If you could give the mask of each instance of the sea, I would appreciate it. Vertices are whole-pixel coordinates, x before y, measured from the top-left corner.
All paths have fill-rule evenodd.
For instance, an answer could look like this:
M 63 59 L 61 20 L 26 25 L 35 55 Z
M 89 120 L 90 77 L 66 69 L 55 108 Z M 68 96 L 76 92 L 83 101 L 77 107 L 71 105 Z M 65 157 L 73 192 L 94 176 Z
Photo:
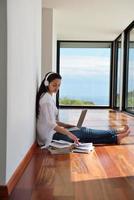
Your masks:
M 73 99 L 77 99 L 85 101 L 89 101 L 94 103 L 96 105 L 108 106 L 109 104 L 109 95 L 110 87 L 109 78 L 99 77 L 95 80 L 95 78 L 94 77 L 90 77 L 90 79 L 87 77 L 82 78 L 79 76 L 68 77 L 64 76 L 62 82 L 60 89 L 59 96 L 61 98 L 67 97 L 68 98 Z

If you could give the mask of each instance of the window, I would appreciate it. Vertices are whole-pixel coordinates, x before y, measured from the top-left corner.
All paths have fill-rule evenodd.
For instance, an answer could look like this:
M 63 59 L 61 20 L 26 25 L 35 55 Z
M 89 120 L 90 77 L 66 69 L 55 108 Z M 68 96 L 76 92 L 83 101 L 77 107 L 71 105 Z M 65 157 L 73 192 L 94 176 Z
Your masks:
M 62 106 L 109 106 L 110 102 L 110 76 L 111 54 L 111 42 L 69 42 L 59 41 L 58 44 L 59 50 L 58 48 L 59 55 L 58 59 L 59 63 L 59 71 L 62 77 L 62 82 L 61 87 L 59 93 L 59 105 Z
M 128 55 L 127 70 L 128 75 L 127 80 L 127 84 L 126 99 L 126 109 L 129 113 L 130 112 L 134 113 L 134 27 L 133 30 L 132 28 L 130 32 L 129 30 L 128 37 Z

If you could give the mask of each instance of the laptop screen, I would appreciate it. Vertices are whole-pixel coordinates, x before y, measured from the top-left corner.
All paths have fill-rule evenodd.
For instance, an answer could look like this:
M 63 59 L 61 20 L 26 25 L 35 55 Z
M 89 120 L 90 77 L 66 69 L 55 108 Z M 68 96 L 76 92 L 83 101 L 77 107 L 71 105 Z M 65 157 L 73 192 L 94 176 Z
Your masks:
M 87 114 L 87 109 L 86 109 L 82 110 L 82 111 L 78 121 L 77 126 L 78 128 L 82 128 L 81 127 L 85 118 L 86 112 Z

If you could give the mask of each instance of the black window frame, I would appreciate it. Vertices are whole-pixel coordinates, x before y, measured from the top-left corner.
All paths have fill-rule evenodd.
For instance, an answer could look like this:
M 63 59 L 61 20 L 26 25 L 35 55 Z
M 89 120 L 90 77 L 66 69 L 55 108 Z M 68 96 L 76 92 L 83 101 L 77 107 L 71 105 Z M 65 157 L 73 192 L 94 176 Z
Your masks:
M 113 92 L 112 90 L 113 94 L 113 109 L 118 110 L 119 110 L 119 105 L 117 108 L 117 80 L 118 76 L 117 78 L 118 72 L 118 40 L 122 37 L 121 33 L 114 41 L 113 56 L 114 56 L 113 61 Z
M 98 109 L 111 108 L 112 102 L 112 77 L 113 69 L 112 71 L 113 61 L 113 42 L 111 41 L 82 41 L 74 40 L 76 41 L 72 40 L 57 40 L 57 58 L 56 67 L 57 73 L 61 74 L 60 73 L 60 43 L 66 42 L 70 43 L 68 42 L 72 43 L 70 42 L 77 43 L 110 43 L 111 45 L 110 62 L 110 69 L 109 86 L 109 105 L 107 106 L 70 106 L 66 105 L 68 106 L 59 105 L 59 92 L 57 93 L 56 98 L 56 106 L 59 108 L 68 109 L 72 108 L 71 109 L 75 108 L 73 109 L 81 109 L 85 108 L 90 109 Z

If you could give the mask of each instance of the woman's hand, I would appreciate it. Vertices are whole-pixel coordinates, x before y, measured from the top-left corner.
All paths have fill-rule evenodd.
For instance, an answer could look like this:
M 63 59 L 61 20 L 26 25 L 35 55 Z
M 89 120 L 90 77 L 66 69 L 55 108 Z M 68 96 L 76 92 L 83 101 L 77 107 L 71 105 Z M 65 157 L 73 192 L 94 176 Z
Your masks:
M 75 135 L 70 132 L 68 135 L 69 138 L 73 140 L 76 144 L 79 144 L 79 138 L 75 136 Z
M 79 144 L 79 138 L 78 138 L 72 133 L 65 128 L 61 126 L 59 126 L 57 125 L 54 129 L 55 131 L 60 133 L 66 135 L 71 139 L 77 144 Z

